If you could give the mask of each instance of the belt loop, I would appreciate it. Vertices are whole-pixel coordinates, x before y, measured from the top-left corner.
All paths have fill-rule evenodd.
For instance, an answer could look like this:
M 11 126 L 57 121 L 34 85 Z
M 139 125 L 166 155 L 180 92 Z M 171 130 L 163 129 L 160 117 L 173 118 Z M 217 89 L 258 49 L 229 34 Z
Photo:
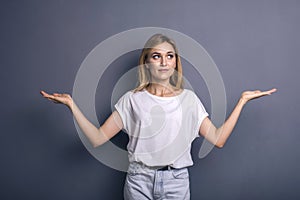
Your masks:
M 171 170 L 172 169 L 170 165 L 168 165 L 168 170 Z

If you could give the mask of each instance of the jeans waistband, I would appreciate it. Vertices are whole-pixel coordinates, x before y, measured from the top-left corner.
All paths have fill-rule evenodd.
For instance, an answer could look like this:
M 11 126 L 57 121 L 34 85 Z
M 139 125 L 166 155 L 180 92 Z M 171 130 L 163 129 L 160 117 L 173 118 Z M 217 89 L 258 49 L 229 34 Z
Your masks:
M 138 162 L 132 162 L 131 164 L 130 162 L 129 169 L 140 169 L 149 170 L 153 171 L 151 170 L 158 171 L 163 171 L 177 169 L 169 165 L 165 166 L 148 166 L 142 163 Z
M 165 166 L 156 170 L 160 171 L 164 171 L 168 170 L 177 169 L 171 166 L 167 165 L 168 166 Z

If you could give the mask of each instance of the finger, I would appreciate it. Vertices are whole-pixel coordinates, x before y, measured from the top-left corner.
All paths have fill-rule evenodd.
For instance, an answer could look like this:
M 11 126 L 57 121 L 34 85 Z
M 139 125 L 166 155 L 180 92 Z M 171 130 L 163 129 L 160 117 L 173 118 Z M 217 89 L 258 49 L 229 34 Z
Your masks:
M 48 99 L 53 102 L 56 103 L 63 103 L 63 99 L 60 97 L 50 96 L 46 99 Z
M 54 96 L 61 96 L 61 94 L 57 93 L 53 93 Z
M 40 94 L 45 97 L 46 96 L 49 94 L 47 93 L 46 92 L 42 90 L 41 92 L 40 90 Z
M 272 89 L 267 92 L 270 94 L 271 94 L 277 91 L 277 89 L 275 88 Z
M 56 100 L 52 98 L 46 98 L 49 100 L 53 102 L 56 102 Z
M 265 96 L 270 94 L 267 92 L 260 92 L 262 93 L 258 94 L 258 96 Z
M 250 99 L 254 99 L 259 98 L 263 96 L 268 95 L 268 93 L 266 92 L 254 92 L 250 95 L 249 96 Z
M 61 102 L 60 101 L 52 100 L 51 101 L 56 104 L 61 104 Z
M 273 91 L 275 90 L 268 90 L 270 91 L 265 91 L 260 93 L 260 96 L 263 96 L 270 95 L 277 90 Z
M 47 100 L 57 101 L 57 98 L 52 95 L 47 95 L 45 98 L 49 99 Z
M 274 87 L 273 89 L 261 92 L 263 95 L 269 95 L 277 91 L 276 87 L 275 89 Z
M 47 98 L 52 97 L 53 97 L 53 96 L 47 93 L 42 93 L 43 97 Z
M 262 93 L 266 95 L 270 95 L 278 90 L 276 88 L 275 89 L 274 87 L 273 89 L 266 91 L 265 91 Z
M 43 96 L 44 97 L 50 99 L 48 98 L 55 99 L 55 96 L 47 93 L 43 91 L 41 91 L 41 93 Z

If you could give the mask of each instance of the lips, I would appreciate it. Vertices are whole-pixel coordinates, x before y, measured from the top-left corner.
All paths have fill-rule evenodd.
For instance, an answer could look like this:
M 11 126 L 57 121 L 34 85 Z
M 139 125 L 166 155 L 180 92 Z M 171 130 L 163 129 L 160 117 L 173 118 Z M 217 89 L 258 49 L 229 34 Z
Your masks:
M 168 69 L 160 69 L 157 71 L 164 72 L 168 72 L 170 70 Z

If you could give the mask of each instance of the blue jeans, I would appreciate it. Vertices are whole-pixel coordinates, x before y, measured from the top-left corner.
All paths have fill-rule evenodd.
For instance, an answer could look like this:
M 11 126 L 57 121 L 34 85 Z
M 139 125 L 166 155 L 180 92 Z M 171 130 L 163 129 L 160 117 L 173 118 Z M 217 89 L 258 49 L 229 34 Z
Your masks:
M 124 188 L 124 200 L 163 200 L 167 199 L 178 200 L 190 200 L 189 175 L 187 168 L 177 169 L 160 170 L 150 167 L 134 162 L 129 165 L 129 167 Z

